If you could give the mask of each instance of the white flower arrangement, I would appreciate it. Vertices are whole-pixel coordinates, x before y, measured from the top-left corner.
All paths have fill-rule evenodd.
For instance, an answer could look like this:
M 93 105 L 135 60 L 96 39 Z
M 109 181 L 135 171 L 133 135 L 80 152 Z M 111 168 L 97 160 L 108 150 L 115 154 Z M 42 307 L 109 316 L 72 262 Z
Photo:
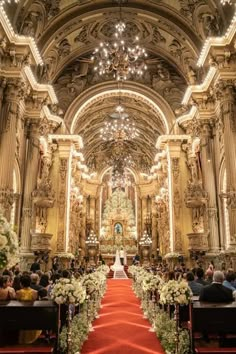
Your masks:
M 179 256 L 180 258 L 181 254 L 180 253 L 174 252 L 169 252 L 171 253 L 167 253 L 164 257 L 164 259 L 178 259 Z
M 96 291 L 102 295 L 104 293 L 106 286 L 106 277 L 104 273 L 97 270 L 96 272 L 85 275 L 82 279 L 82 283 L 83 285 L 86 289 L 87 294 L 90 294 Z
M 61 253 L 63 254 L 58 254 L 57 257 L 60 258 L 67 259 L 71 260 L 75 258 L 75 256 L 71 253 Z
M 84 287 L 82 285 L 80 281 L 73 278 L 72 279 L 60 278 L 53 287 L 51 294 L 51 298 L 58 304 L 73 304 L 77 306 L 85 301 L 86 295 L 86 291 Z
M 95 270 L 101 272 L 105 275 L 109 273 L 110 269 L 108 265 L 105 264 L 101 265 Z
M 13 231 L 11 226 L 3 215 L 1 209 L 0 211 L 0 269 L 7 267 L 11 267 L 15 265 L 15 264 L 19 262 L 18 253 L 19 248 L 18 243 L 17 234 Z
M 143 280 L 142 283 L 142 288 L 144 292 L 150 291 L 154 291 L 159 289 L 159 287 L 163 285 L 163 281 L 160 276 L 152 274 L 153 273 L 147 273 L 147 274 Z
M 97 290 L 99 287 L 99 280 L 95 275 L 94 277 L 94 273 L 93 273 L 85 275 L 82 279 L 82 283 L 83 285 L 86 289 L 87 294 L 90 294 Z
M 187 304 L 189 303 L 192 297 L 192 292 L 188 285 L 186 281 L 182 280 L 183 281 L 170 280 L 162 286 L 159 290 L 160 298 L 160 303 L 165 304 L 178 304 L 182 305 Z

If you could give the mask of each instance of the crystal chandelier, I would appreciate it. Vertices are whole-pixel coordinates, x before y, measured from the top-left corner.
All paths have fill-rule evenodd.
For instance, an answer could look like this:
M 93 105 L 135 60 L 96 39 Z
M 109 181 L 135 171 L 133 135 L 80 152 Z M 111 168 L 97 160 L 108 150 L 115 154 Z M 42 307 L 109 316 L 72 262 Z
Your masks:
M 124 188 L 131 185 L 131 180 L 126 170 L 125 169 L 123 173 L 113 169 L 112 175 L 110 180 L 108 183 L 111 188 Z
M 111 119 L 110 120 L 105 122 L 105 127 L 100 129 L 100 138 L 101 138 L 105 141 L 115 141 L 115 142 L 134 139 L 135 137 L 139 136 L 139 132 L 135 125 L 135 123 L 130 121 L 129 116 L 124 110 L 124 107 L 121 105 L 120 100 L 120 96 L 119 99 L 119 103 L 117 107 L 115 108 L 115 112 L 109 115 Z
M 121 15 L 121 1 L 119 1 L 120 7 L 120 17 L 119 21 L 115 26 L 114 38 L 113 41 L 107 42 L 101 42 L 99 46 L 95 50 L 91 59 L 95 63 L 94 70 L 101 75 L 113 73 L 113 77 L 117 80 L 126 80 L 130 74 L 135 75 L 142 76 L 144 72 L 147 68 L 145 61 L 147 54 L 144 48 L 139 45 L 139 37 L 135 36 L 131 41 L 125 39 L 125 35 L 126 25 L 122 20 Z
M 105 141 L 112 141 L 112 140 L 116 141 L 129 140 L 133 139 L 139 135 L 139 131 L 138 130 L 135 126 L 135 122 L 131 122 L 129 118 L 121 118 L 120 120 L 116 120 L 107 122 L 105 122 L 105 127 L 100 129 L 100 137 Z

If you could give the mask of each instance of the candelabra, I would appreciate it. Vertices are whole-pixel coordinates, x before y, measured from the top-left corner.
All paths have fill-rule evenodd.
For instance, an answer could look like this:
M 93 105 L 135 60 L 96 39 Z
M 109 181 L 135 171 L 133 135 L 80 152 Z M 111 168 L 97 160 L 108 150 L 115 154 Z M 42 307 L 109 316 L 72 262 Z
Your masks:
M 85 243 L 87 245 L 89 261 L 89 264 L 93 266 L 94 264 L 95 266 L 95 259 L 97 254 L 99 242 L 96 235 L 93 230 L 91 230 L 89 235 L 86 240 Z
M 152 240 L 149 235 L 147 231 L 148 230 L 145 230 L 142 237 L 141 238 L 139 242 L 139 245 L 141 249 L 141 253 L 143 261 L 143 264 L 147 264 L 149 263 L 150 255 L 150 247 L 152 243 Z

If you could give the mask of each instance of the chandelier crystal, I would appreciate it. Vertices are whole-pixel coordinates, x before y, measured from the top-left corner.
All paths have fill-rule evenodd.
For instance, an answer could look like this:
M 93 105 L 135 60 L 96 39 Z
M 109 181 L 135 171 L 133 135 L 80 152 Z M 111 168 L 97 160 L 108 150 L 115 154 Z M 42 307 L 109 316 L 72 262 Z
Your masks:
M 148 230 L 145 230 L 142 237 L 141 238 L 139 242 L 139 245 L 142 246 L 150 246 L 152 244 L 152 240 L 149 235 L 147 231 Z
M 144 48 L 139 45 L 139 37 L 135 36 L 132 41 L 126 40 L 124 34 L 126 28 L 126 24 L 120 20 L 115 26 L 115 30 L 114 37 L 113 41 L 109 42 L 101 42 L 99 46 L 95 50 L 91 59 L 95 63 L 94 70 L 101 75 L 113 73 L 113 77 L 117 80 L 126 80 L 130 74 L 133 75 L 142 76 L 144 72 L 147 68 L 145 61 L 147 54 Z
M 93 230 L 91 230 L 89 235 L 85 242 L 87 245 L 95 245 L 99 244 L 99 242 L 96 235 Z
M 125 168 L 123 172 L 121 171 L 116 170 L 115 167 L 113 167 L 112 174 L 110 181 L 108 182 L 109 186 L 114 189 L 115 188 L 126 188 L 124 187 L 132 185 L 130 177 L 128 174 L 127 170 Z
M 106 121 L 105 123 L 105 127 L 100 129 L 100 137 L 105 141 L 118 141 L 129 140 L 133 139 L 139 135 L 139 131 L 136 127 L 134 122 L 131 122 L 127 114 L 123 114 L 122 113 L 121 118 L 112 120 L 113 121 Z

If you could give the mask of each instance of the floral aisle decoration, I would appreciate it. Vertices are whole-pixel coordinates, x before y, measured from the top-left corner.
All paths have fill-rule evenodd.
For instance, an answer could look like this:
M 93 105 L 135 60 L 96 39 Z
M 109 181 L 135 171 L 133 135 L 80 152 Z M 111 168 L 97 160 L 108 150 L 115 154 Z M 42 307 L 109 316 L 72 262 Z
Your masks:
M 17 263 L 19 262 L 18 254 L 19 250 L 18 241 L 16 233 L 13 231 L 11 226 L 3 215 L 2 211 L 0 209 L 0 269 L 6 268 L 7 267 L 9 268 L 13 266 Z
M 162 278 L 158 275 L 153 274 L 151 273 L 147 273 L 146 277 L 143 279 L 142 286 L 144 292 L 152 292 L 157 291 L 161 286 L 162 288 L 163 282 Z
M 69 279 L 65 278 L 60 278 L 55 284 L 52 289 L 51 297 L 58 305 L 67 304 L 68 306 L 68 312 L 67 327 L 66 331 L 67 335 L 67 353 L 70 354 L 72 353 L 72 344 L 73 346 L 72 339 L 72 312 L 71 305 L 77 306 L 84 303 L 86 296 L 86 291 L 82 284 L 79 280 L 73 278 Z
M 98 267 L 97 267 L 96 271 L 102 272 L 105 276 L 106 275 L 109 273 L 110 269 L 108 265 L 104 264 L 102 265 L 101 265 Z
M 86 307 L 82 307 L 80 314 L 75 316 L 72 320 L 71 327 L 71 352 L 74 353 L 78 353 L 81 349 L 82 346 L 84 342 L 88 337 L 89 327 L 87 319 L 87 316 Z M 67 351 L 67 346 L 68 330 L 66 326 L 64 326 L 60 334 L 59 341 L 61 351 L 59 352 L 66 353 Z
M 176 337 L 176 323 L 174 319 L 170 319 L 169 314 L 159 309 L 155 314 L 154 322 L 154 326 L 156 334 L 161 343 L 162 346 L 167 354 L 175 353 Z M 185 329 L 179 329 L 179 342 L 178 347 L 179 353 L 184 354 L 190 354 L 190 337 L 189 332 Z
M 187 283 L 185 280 L 175 281 L 177 280 L 169 280 L 168 282 L 161 287 L 159 291 L 160 295 L 160 303 L 164 304 L 173 305 L 175 306 L 174 318 L 175 326 L 174 338 L 176 339 L 174 340 L 175 346 L 175 353 L 183 353 L 179 351 L 180 349 L 180 340 L 182 333 L 181 334 L 181 329 L 179 327 L 179 305 L 188 305 L 192 298 L 192 292 Z
M 86 295 L 86 291 L 84 287 L 82 286 L 81 282 L 73 278 L 69 279 L 64 278 L 60 278 L 56 283 L 53 288 L 51 293 L 51 297 L 56 303 L 60 305 L 63 304 L 73 304 L 77 306 L 85 301 Z
M 192 297 L 192 292 L 188 285 L 186 281 L 183 280 L 179 281 L 174 280 L 170 280 L 162 286 L 159 290 L 160 298 L 160 303 L 165 304 L 175 305 L 176 304 L 182 305 L 187 304 L 191 301 Z
M 159 297 L 159 295 L 158 290 L 163 286 L 163 282 L 162 278 L 158 275 L 151 273 L 146 272 L 146 273 L 142 281 L 142 288 L 143 292 L 142 301 L 142 307 L 144 311 L 144 316 L 150 319 L 148 320 L 153 324 L 154 317 L 155 311 L 156 303 Z

